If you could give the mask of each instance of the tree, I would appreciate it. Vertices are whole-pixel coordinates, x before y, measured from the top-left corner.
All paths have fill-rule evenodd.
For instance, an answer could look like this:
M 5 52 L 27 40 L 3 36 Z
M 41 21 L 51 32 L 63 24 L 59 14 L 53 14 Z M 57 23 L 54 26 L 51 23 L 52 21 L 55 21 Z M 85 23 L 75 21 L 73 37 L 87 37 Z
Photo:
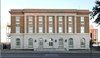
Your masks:
M 98 0 L 95 2 L 96 5 L 95 5 L 95 7 L 94 6 L 90 15 L 91 17 L 90 19 L 94 19 L 94 23 L 95 23 L 97 24 L 100 25 L 100 1 Z M 95 20 L 94 17 L 96 17 Z M 97 16 L 97 17 L 96 16 Z

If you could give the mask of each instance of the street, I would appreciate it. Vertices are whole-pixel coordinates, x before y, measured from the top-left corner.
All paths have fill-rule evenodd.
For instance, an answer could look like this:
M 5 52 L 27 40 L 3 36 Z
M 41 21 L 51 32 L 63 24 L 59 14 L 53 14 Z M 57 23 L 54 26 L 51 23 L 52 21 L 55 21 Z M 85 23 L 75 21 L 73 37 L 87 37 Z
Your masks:
M 37 53 L 29 52 L 6 52 L 8 53 L 4 52 L 1 52 L 1 58 L 100 58 L 100 53 L 57 53 L 59 52 L 51 53 L 53 52 L 47 53 L 48 52 L 42 53 L 43 52 L 39 53 L 35 52 Z

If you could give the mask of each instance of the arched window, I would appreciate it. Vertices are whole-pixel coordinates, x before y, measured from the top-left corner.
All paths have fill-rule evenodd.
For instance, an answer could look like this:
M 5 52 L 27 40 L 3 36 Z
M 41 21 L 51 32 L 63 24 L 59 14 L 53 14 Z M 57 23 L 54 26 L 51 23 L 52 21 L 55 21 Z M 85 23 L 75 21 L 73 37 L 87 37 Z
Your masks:
M 34 39 L 30 38 L 28 40 L 28 46 L 29 48 L 33 48 L 33 40 Z
M 85 47 L 85 38 L 82 38 L 80 41 L 80 45 L 81 47 Z
M 72 48 L 73 48 L 73 38 L 69 38 L 69 47 Z
M 53 39 L 51 37 L 49 40 L 49 46 L 53 46 Z
M 16 40 L 16 47 L 19 48 L 20 48 L 21 42 L 20 44 L 20 39 L 18 37 Z

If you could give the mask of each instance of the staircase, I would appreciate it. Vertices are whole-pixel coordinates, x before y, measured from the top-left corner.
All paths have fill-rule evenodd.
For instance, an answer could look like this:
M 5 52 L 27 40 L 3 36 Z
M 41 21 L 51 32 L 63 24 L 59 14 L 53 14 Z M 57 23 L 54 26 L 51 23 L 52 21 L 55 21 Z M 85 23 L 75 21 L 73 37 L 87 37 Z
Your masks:
M 62 52 L 67 50 L 64 48 L 44 48 L 42 49 L 38 48 L 34 51 L 52 51 L 56 52 L 57 51 Z

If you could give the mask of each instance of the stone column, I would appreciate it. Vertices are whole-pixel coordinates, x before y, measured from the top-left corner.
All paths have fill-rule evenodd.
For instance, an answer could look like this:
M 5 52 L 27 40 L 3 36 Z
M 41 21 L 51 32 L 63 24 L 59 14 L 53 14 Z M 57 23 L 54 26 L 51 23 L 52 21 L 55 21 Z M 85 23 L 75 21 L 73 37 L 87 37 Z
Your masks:
M 77 29 L 76 24 L 76 15 L 74 19 L 75 25 L 74 23 L 75 32 L 75 34 Z
M 46 20 L 47 16 L 45 16 L 45 33 L 47 33 L 47 18 Z
M 65 18 L 65 34 L 67 30 L 66 29 L 66 15 Z
M 55 33 L 57 33 L 57 18 L 56 17 L 58 16 L 55 16 Z
M 37 33 L 37 16 L 35 16 L 35 33 Z

